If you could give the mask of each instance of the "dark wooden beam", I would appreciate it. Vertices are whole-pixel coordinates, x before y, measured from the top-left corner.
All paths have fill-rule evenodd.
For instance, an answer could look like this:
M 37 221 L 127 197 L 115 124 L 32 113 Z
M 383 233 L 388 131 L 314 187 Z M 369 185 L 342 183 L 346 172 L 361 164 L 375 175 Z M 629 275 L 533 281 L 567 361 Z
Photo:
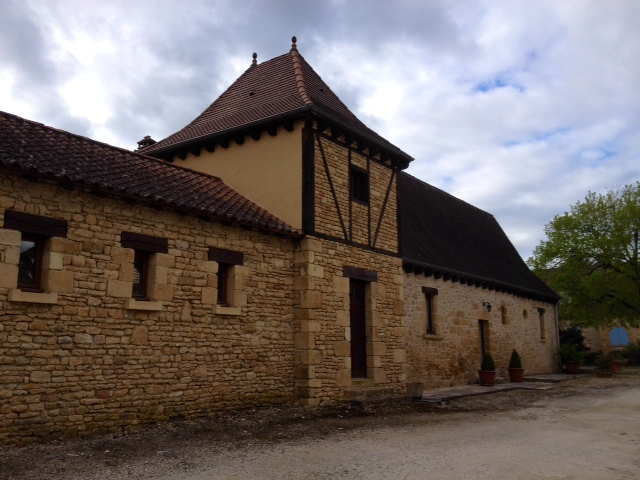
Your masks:
M 294 124 L 293 120 L 285 120 L 283 123 L 284 128 L 289 132 L 292 132 L 294 128 Z
M 206 151 L 210 153 L 214 152 L 215 150 L 215 142 L 213 141 L 208 141 L 203 144 L 203 145 Z
M 267 131 L 270 136 L 276 136 L 278 127 L 276 124 L 272 124 L 267 126 Z
M 261 131 L 257 129 L 255 130 L 253 130 L 250 134 L 251 138 L 256 141 L 260 140 L 261 136 Z
M 234 141 L 239 145 L 243 145 L 245 140 L 244 138 L 244 134 L 240 133 L 235 135 L 234 136 Z
M 182 160 L 185 160 L 187 157 L 187 151 L 185 150 L 180 150 L 177 152 L 177 156 Z
M 201 148 L 200 145 L 194 145 L 189 148 L 190 154 L 191 152 L 194 156 L 199 157 L 201 152 Z
M 230 140 L 228 137 L 224 137 L 219 140 L 219 144 L 224 148 L 226 149 L 229 148 Z

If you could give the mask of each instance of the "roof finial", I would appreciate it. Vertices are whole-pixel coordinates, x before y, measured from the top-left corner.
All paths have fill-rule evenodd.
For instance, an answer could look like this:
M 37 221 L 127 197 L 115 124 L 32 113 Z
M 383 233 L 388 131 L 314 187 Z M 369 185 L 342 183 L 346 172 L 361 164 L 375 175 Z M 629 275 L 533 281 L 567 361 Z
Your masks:
M 296 36 L 293 36 L 292 39 L 292 50 L 295 49 L 297 49 L 297 44 L 296 46 L 297 40 Z
M 257 54 L 255 51 L 252 56 L 253 59 L 252 62 L 251 66 L 256 66 L 257 64 Z

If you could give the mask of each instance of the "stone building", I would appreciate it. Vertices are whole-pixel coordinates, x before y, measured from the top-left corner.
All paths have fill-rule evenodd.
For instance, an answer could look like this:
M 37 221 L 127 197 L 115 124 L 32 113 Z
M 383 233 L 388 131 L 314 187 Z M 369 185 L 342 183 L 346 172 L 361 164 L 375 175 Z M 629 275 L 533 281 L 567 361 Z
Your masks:
M 407 382 L 420 381 L 429 387 L 474 382 L 482 350 L 492 351 L 502 371 L 512 348 L 519 349 L 528 372 L 553 371 L 557 335 L 555 307 L 558 297 L 530 272 L 492 216 L 402 172 L 413 159 L 364 125 L 338 98 L 298 52 L 295 40 L 289 53 L 260 64 L 256 60 L 210 107 L 182 130 L 156 143 L 146 136 L 137 152 L 123 150 L 4 113 L 0 114 L 0 222 L 0 399 L 0 442 L 107 431 L 177 416 L 190 417 L 227 409 L 275 403 L 319 404 L 354 397 L 403 394 Z

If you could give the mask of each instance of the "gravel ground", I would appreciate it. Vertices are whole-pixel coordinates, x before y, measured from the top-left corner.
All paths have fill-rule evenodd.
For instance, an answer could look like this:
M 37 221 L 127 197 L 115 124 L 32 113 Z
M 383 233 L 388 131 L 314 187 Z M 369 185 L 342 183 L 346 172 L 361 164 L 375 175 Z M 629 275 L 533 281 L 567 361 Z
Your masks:
M 146 426 L 133 433 L 75 439 L 21 447 L 5 447 L 0 450 L 0 479 L 42 480 L 109 479 L 305 479 L 387 479 L 544 479 L 640 479 L 640 368 L 628 368 L 610 380 L 589 376 L 563 382 L 545 391 L 516 390 L 459 399 L 443 405 L 432 405 L 399 403 L 391 406 L 346 405 L 321 408 L 278 407 L 233 412 L 214 418 Z

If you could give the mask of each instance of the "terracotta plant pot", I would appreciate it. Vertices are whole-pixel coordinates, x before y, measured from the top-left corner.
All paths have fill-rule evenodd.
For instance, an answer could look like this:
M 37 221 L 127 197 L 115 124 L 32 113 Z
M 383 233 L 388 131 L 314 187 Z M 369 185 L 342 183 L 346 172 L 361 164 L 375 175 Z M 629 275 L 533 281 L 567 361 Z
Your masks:
M 605 369 L 599 368 L 595 370 L 596 374 L 599 378 L 611 378 L 613 375 L 613 370 L 609 369 Z
M 495 386 L 496 371 L 478 370 L 479 375 L 480 379 L 480 384 L 484 386 Z
M 511 383 L 512 382 L 523 382 L 524 376 L 524 369 L 522 368 L 508 368 L 509 375 Z
M 563 363 L 565 367 L 565 372 L 568 374 L 575 374 L 579 373 L 580 366 L 578 361 L 567 361 Z

